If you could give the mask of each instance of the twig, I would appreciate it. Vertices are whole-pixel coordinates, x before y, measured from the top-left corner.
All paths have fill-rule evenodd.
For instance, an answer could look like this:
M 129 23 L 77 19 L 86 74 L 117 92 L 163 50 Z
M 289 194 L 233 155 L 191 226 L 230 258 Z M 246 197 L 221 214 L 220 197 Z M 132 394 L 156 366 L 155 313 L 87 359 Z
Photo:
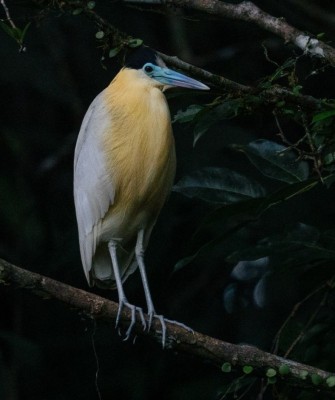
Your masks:
M 327 386 L 326 379 L 334 375 L 329 372 L 268 353 L 251 346 L 230 344 L 197 332 L 192 332 L 176 324 L 166 322 L 167 328 L 167 349 L 187 353 L 198 357 L 219 367 L 225 362 L 230 362 L 235 368 L 250 364 L 260 376 L 264 376 L 264 369 L 269 367 L 277 369 L 284 364 L 289 367 L 289 374 L 284 376 L 286 383 L 305 388 L 315 388 L 310 379 L 302 380 L 300 376 L 301 371 L 307 371 L 310 376 L 317 374 L 323 379 L 317 390 L 335 399 L 335 391 Z M 83 312 L 96 319 L 103 319 L 108 321 L 115 320 L 118 310 L 118 304 L 96 295 L 70 286 L 60 282 L 23 269 L 13 265 L 4 260 L 0 259 L 0 282 L 7 284 L 14 284 L 29 290 L 34 294 L 41 297 L 52 297 Z M 140 321 L 134 326 L 134 333 L 140 336 L 147 335 L 161 343 L 161 327 L 159 321 L 154 321 L 150 332 L 144 332 Z M 126 309 L 121 312 L 120 323 L 125 326 L 129 324 L 131 317 L 131 311 Z
M 279 329 L 275 336 L 274 341 L 273 353 L 277 355 L 279 344 L 280 338 L 283 331 L 287 325 L 294 317 L 302 306 L 310 299 L 322 290 L 326 288 L 332 287 L 332 284 L 335 278 L 335 275 L 331 280 L 324 283 L 311 292 L 306 295 L 302 300 L 295 304 L 291 312 Z M 285 356 L 285 357 L 289 354 L 292 349 L 290 351 L 286 351 Z M 291 344 L 290 348 L 294 347 L 296 343 L 295 343 L 293 347 Z M 324 302 L 322 299 L 321 303 L 324 304 Z M 329 292 L 330 291 L 327 291 L 327 297 Z M 307 329 L 306 325 L 305 327 L 305 331 Z
M 10 23 L 11 27 L 16 29 L 17 28 L 10 15 L 9 10 L 5 2 L 5 0 L 0 0 L 0 4 L 1 4 L 5 12 L 6 16 L 6 20 Z

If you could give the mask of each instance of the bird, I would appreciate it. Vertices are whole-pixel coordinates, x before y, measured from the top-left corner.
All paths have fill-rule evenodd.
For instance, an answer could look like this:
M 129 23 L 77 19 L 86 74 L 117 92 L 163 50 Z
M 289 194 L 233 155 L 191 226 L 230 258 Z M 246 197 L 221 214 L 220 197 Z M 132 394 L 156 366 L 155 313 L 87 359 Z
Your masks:
M 166 333 L 166 326 L 164 316 L 156 314 L 149 287 L 144 259 L 144 255 L 151 233 L 161 209 L 172 188 L 176 167 L 175 145 L 172 130 L 170 112 L 164 92 L 169 88 L 178 87 L 202 90 L 209 90 L 208 86 L 190 77 L 168 68 L 156 51 L 146 46 L 142 46 L 127 57 L 124 65 L 106 89 L 101 92 L 90 105 L 84 117 L 76 143 L 74 161 L 74 199 L 79 238 L 80 254 L 85 275 L 89 285 L 105 288 L 117 289 L 119 306 L 116 321 L 118 327 L 122 309 L 127 306 L 131 311 L 131 321 L 125 337 L 129 338 L 136 320 L 136 312 L 139 316 L 144 329 L 150 329 L 153 318 L 158 318 L 162 327 L 162 343 L 164 348 Z M 141 308 L 128 302 L 123 286 L 124 281 L 138 268 L 140 272 L 147 306 L 148 323 Z

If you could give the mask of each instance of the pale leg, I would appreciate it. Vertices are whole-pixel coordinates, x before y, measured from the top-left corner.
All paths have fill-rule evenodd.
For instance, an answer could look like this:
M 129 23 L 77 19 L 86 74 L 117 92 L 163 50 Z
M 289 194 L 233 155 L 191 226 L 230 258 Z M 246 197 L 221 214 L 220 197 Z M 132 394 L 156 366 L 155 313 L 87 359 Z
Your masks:
M 128 307 L 131 311 L 131 322 L 126 334 L 125 341 L 129 338 L 133 327 L 136 321 L 136 311 L 139 312 L 143 327 L 146 328 L 146 325 L 142 309 L 133 305 L 129 303 L 125 295 L 120 274 L 120 271 L 118 263 L 116 250 L 118 245 L 115 241 L 111 240 L 108 244 L 109 251 L 111 256 L 114 275 L 115 280 L 117 288 L 119 301 L 119 307 L 117 316 L 116 321 L 116 327 L 118 326 L 121 312 L 123 307 L 124 306 Z
M 138 232 L 137 242 L 136 244 L 135 251 L 136 257 L 140 272 L 144 290 L 148 311 L 149 319 L 148 330 L 150 329 L 153 317 L 159 318 L 162 328 L 162 344 L 163 348 L 165 347 L 166 337 L 166 325 L 164 319 L 162 315 L 157 315 L 155 311 L 151 295 L 147 278 L 145 265 L 144 262 L 144 247 L 143 243 L 144 237 L 144 231 L 143 229 Z

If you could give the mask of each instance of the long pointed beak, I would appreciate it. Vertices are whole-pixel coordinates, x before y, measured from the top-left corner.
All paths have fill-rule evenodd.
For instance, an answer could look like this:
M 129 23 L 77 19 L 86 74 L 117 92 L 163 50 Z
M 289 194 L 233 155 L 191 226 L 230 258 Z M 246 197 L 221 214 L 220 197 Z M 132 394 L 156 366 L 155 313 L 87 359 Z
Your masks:
M 167 68 L 160 68 L 155 71 L 155 74 L 151 77 L 167 86 L 183 87 L 187 88 L 203 90 L 209 90 L 210 88 L 206 85 L 194 79 L 180 73 Z

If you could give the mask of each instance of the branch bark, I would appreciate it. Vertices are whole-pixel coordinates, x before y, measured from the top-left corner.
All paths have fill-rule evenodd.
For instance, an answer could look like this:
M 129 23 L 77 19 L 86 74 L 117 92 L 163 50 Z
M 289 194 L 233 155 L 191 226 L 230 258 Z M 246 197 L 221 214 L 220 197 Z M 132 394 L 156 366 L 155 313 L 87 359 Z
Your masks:
M 335 49 L 331 46 L 303 32 L 287 23 L 284 18 L 277 18 L 265 12 L 250 1 L 243 1 L 237 4 L 232 4 L 217 0 L 165 0 L 163 4 L 166 4 L 207 13 L 217 16 L 254 23 L 261 28 L 266 30 L 282 38 L 287 42 L 293 43 L 306 53 L 315 56 L 325 58 L 335 67 Z M 126 2 L 139 3 L 153 3 L 158 4 L 157 0 L 125 0 Z
M 327 385 L 327 379 L 335 374 L 307 365 L 271 354 L 251 346 L 231 344 L 196 332 L 191 332 L 180 326 L 167 321 L 167 349 L 181 352 L 196 356 L 219 367 L 225 362 L 229 362 L 236 368 L 248 365 L 255 367 L 257 375 L 264 376 L 265 369 L 272 368 L 278 370 L 280 366 L 286 365 L 289 369 L 289 373 L 282 378 L 286 383 L 303 388 L 315 390 L 315 386 L 312 382 L 312 377 L 317 375 L 322 379 L 317 388 L 318 392 L 326 394 L 331 398 L 335 398 L 335 390 Z M 27 289 L 37 296 L 54 298 L 85 313 L 92 318 L 114 322 L 118 311 L 118 304 L 96 295 L 13 265 L 4 260 L 0 259 L 0 284 L 12 284 Z M 159 321 L 153 321 L 152 329 L 148 332 L 144 332 L 140 321 L 134 326 L 134 332 L 138 335 L 147 335 L 161 343 L 161 328 Z M 128 326 L 131 318 L 129 309 L 123 309 L 120 321 L 121 325 Z

